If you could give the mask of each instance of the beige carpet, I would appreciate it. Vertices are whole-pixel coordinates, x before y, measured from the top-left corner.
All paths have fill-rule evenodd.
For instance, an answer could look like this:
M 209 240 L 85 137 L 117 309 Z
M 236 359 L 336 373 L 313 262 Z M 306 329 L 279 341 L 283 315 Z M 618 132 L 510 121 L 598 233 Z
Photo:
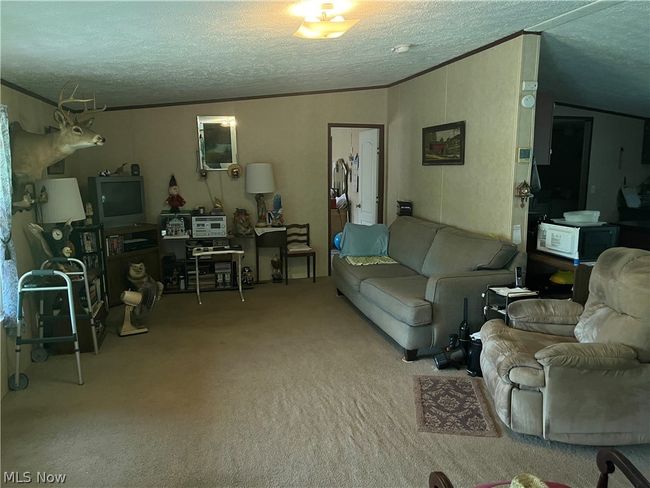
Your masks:
M 240 303 L 235 292 L 205 294 L 202 307 L 191 294 L 165 296 L 153 314 L 148 335 L 120 338 L 111 331 L 99 355 L 82 354 L 86 385 L 75 385 L 73 356 L 59 356 L 31 366 L 28 390 L 8 393 L 2 401 L 2 471 L 67 473 L 66 486 L 192 486 L 395 487 L 426 486 L 430 470 L 444 470 L 458 488 L 482 481 L 503 479 L 527 471 L 546 479 L 562 481 L 578 488 L 596 486 L 595 448 L 568 446 L 512 434 L 505 427 L 501 438 L 482 438 L 417 432 L 412 375 L 435 374 L 430 358 L 409 364 L 402 363 L 400 351 L 356 312 L 344 298 L 337 298 L 331 281 L 322 278 L 315 285 L 306 280 L 292 280 L 288 286 L 268 284 L 246 292 L 246 303 Z M 648 475 L 650 446 L 622 447 L 622 451 Z

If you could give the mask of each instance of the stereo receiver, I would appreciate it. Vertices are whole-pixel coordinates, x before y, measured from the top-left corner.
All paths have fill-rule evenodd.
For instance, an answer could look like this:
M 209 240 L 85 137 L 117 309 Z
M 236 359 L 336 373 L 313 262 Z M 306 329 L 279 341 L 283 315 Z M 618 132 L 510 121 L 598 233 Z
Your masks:
M 227 237 L 227 220 L 225 215 L 197 215 L 192 217 L 192 238 L 204 238 Z

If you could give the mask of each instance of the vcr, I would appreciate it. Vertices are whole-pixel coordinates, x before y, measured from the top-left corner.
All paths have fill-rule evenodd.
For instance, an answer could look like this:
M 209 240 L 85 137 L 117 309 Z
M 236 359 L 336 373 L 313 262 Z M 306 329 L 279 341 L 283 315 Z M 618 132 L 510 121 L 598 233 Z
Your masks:
M 156 246 L 155 242 L 149 239 L 143 238 L 135 238 L 131 239 L 124 239 L 124 252 L 128 252 L 133 251 L 150 248 Z

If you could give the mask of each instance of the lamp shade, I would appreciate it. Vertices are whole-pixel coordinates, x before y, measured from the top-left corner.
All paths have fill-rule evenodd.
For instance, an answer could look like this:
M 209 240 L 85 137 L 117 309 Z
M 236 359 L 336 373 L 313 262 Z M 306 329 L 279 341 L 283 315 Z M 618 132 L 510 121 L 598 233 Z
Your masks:
M 69 221 L 75 221 L 84 220 L 86 217 L 79 189 L 78 183 L 76 178 L 62 178 L 60 179 L 47 179 L 37 182 L 36 187 L 36 192 L 40 193 L 43 187 L 47 193 L 48 201 L 40 204 L 41 223 L 48 224 L 61 223 Z
M 272 165 L 269 163 L 251 163 L 246 166 L 246 182 L 245 187 L 247 193 L 257 194 L 264 193 L 271 193 L 275 191 L 275 186 Z

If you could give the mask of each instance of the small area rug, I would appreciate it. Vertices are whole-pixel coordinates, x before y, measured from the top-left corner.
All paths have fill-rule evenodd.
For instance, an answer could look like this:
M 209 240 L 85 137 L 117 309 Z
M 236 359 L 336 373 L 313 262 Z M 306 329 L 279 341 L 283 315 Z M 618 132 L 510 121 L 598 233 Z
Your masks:
M 500 437 L 500 432 L 489 404 L 486 399 L 481 380 L 465 377 L 433 376 L 419 375 L 414 377 L 415 384 L 416 407 L 418 423 L 418 430 L 421 432 L 488 437 Z

